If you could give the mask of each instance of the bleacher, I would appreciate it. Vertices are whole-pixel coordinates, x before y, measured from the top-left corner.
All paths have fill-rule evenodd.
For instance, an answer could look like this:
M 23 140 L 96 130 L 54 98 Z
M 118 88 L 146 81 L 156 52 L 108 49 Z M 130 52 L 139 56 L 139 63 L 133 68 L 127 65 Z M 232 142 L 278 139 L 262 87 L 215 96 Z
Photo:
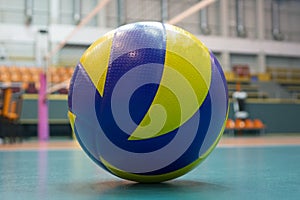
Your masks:
M 33 67 L 11 66 L 6 66 L 2 65 L 4 66 L 0 66 L 0 82 L 3 86 L 4 84 L 8 85 L 12 83 L 20 83 L 21 85 L 20 90 L 22 90 L 26 93 L 37 93 L 39 88 L 39 76 L 43 69 L 40 67 Z M 48 72 L 49 76 L 48 80 L 50 86 L 56 84 L 61 83 L 70 79 L 73 73 L 73 68 L 71 67 L 50 67 Z M 64 92 L 65 94 L 65 90 L 60 90 Z M 57 92 L 60 93 L 59 89 Z
M 249 65 L 234 65 L 231 71 L 225 72 L 225 76 L 227 81 L 228 87 L 228 92 L 231 102 L 234 101 L 233 96 L 234 92 L 241 91 L 245 92 L 247 95 L 247 99 L 265 99 L 269 97 L 268 93 L 262 91 L 256 81 L 268 81 L 269 79 L 268 74 L 258 74 L 254 75 L 250 73 Z M 259 119 L 251 119 L 251 117 L 247 117 L 242 119 L 233 115 L 232 118 L 228 118 L 225 128 L 225 133 L 236 134 L 242 134 L 246 132 L 257 133 L 263 133 L 266 127 L 266 125 Z M 253 80 L 255 76 L 255 82 Z
M 237 90 L 237 84 L 240 90 L 247 92 L 248 96 L 247 100 L 249 106 L 249 102 L 260 102 L 266 106 L 271 107 L 275 103 L 278 108 L 286 106 L 290 108 L 294 106 L 295 110 L 286 111 L 294 114 L 297 110 L 299 104 L 300 94 L 300 68 L 276 67 L 267 67 L 267 71 L 263 73 L 251 74 L 250 73 L 246 65 L 242 65 L 238 66 L 233 66 L 232 71 L 224 72 L 228 83 L 229 96 L 232 97 L 233 92 Z M 263 133 L 267 127 L 261 119 L 252 118 L 244 120 L 236 119 L 231 115 L 226 124 L 226 132 L 233 133 L 250 132 Z M 287 125 L 287 129 L 289 123 L 281 121 L 281 126 Z M 254 113 L 256 117 L 258 117 L 258 113 Z M 255 122 L 259 126 L 254 126 Z M 263 84 L 265 88 L 262 88 Z M 264 119 L 268 121 L 268 118 Z M 275 123 L 274 126 L 278 126 Z
M 266 74 L 258 74 L 252 75 L 250 72 L 249 66 L 245 65 L 234 65 L 232 69 L 232 71 L 226 71 L 225 74 L 228 86 L 229 97 L 232 97 L 233 92 L 237 91 L 237 89 L 244 91 L 247 93 L 248 98 L 260 99 L 264 98 L 268 98 L 268 93 L 261 91 L 259 87 L 256 83 L 256 82 L 252 81 L 254 76 L 259 81 L 267 81 L 268 79 L 268 75 Z
M 0 131 L 0 137 L 7 138 L 11 142 L 16 141 L 16 138 L 22 138 L 21 131 L 19 129 L 25 126 L 31 125 L 36 127 L 38 120 L 38 113 L 37 109 L 38 93 L 40 82 L 39 78 L 43 68 L 35 67 L 0 66 L 0 118 L 1 122 Z M 68 83 L 59 87 L 54 90 L 50 90 L 48 95 L 49 115 L 49 124 L 58 125 L 68 125 L 67 110 L 67 103 Z M 53 67 L 49 69 L 48 74 L 49 86 L 65 82 L 69 82 L 73 72 L 73 68 L 67 67 Z
M 296 99 L 300 99 L 300 68 L 277 67 L 268 67 L 267 70 L 271 75 L 271 80 L 281 85 L 284 89 L 290 93 L 292 97 Z

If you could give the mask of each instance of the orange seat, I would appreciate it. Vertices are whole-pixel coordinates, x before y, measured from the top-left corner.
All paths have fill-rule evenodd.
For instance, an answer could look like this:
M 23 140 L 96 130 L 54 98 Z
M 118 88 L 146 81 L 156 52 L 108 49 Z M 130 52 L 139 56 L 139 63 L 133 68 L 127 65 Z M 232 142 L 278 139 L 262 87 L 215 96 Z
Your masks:
M 4 88 L 3 95 L 3 106 L 1 115 L 2 114 L 5 118 L 8 114 L 10 109 L 10 104 L 12 96 L 12 89 L 10 88 L 6 88 L 5 90 Z
M 22 77 L 20 73 L 16 71 L 13 73 L 11 73 L 11 81 L 14 82 L 21 82 L 22 81 Z
M 253 129 L 254 127 L 254 122 L 250 119 L 246 119 L 245 122 L 245 128 L 248 129 Z
M 0 75 L 0 82 L 11 82 L 11 77 L 10 73 L 5 71 L 6 72 L 1 72 Z
M 245 122 L 241 119 L 236 119 L 235 122 L 235 128 L 238 129 L 244 129 L 245 127 Z
M 12 96 L 13 94 L 13 90 L 12 88 L 8 88 L 4 90 L 4 100 L 3 105 L 2 114 L 4 117 L 5 118 L 12 121 L 18 119 L 19 115 L 18 114 L 18 106 L 19 106 L 17 101 L 13 100 Z
M 40 74 L 38 73 L 34 73 L 36 74 L 32 74 L 31 81 L 34 82 L 39 82 L 40 80 L 39 81 L 40 77 L 39 78 Z
M 52 74 L 51 77 L 51 83 L 57 84 L 58 83 L 62 82 L 62 80 L 60 76 L 61 75 L 56 74 Z
M 57 70 L 57 74 L 62 75 L 67 74 L 68 73 L 66 68 L 64 67 L 58 67 Z
M 19 117 L 18 111 L 18 107 L 16 106 L 18 106 L 16 101 L 11 101 L 10 106 L 9 112 L 7 113 L 5 117 L 9 120 L 13 121 L 18 119 Z
M 31 73 L 27 72 L 23 72 L 22 75 L 22 81 L 24 82 L 28 82 L 33 81 L 32 78 L 32 77 Z
M 21 108 L 22 100 L 20 96 L 16 97 L 16 92 L 14 96 L 13 93 L 14 88 L 5 88 L 3 94 L 4 92 L 4 99 L 2 113 L 1 112 L 2 117 L 1 121 L 6 124 L 7 131 L 2 135 L 4 138 L 8 138 L 11 143 L 16 142 L 18 137 L 22 142 L 22 136 L 20 135 L 19 128 L 19 124 L 18 122 L 20 114 Z
M 259 129 L 264 129 L 265 127 L 265 126 L 261 120 L 259 119 L 255 119 L 253 120 L 254 128 Z
M 235 124 L 234 120 L 228 118 L 226 122 L 226 129 L 234 129 L 235 128 Z

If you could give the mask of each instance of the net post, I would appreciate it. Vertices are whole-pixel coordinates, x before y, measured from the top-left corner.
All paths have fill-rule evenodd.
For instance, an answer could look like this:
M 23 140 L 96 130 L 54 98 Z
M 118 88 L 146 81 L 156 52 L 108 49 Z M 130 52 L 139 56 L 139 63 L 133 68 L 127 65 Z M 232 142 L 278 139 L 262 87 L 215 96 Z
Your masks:
M 47 141 L 49 138 L 49 132 L 48 113 L 48 109 L 47 90 L 47 77 L 45 71 L 42 71 L 40 74 L 40 87 L 38 95 L 38 137 L 39 141 Z
M 49 60 L 47 60 L 45 56 L 48 50 L 49 43 L 48 39 L 48 31 L 46 30 L 40 30 L 38 33 L 36 50 L 37 56 L 36 54 L 37 64 L 39 66 L 43 66 L 41 71 L 39 75 L 40 88 L 38 92 L 38 122 L 37 126 L 38 136 L 39 141 L 47 141 L 49 138 L 49 129 L 48 116 L 47 83 L 47 75 Z

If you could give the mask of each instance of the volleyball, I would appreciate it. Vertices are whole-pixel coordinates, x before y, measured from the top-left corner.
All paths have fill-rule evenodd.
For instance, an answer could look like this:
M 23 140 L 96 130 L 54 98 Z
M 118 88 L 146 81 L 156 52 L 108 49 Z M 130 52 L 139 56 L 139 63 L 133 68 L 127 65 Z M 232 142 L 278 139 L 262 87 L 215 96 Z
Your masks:
M 211 51 L 194 35 L 178 27 L 158 22 L 139 22 L 125 25 L 107 33 L 92 44 L 83 54 L 74 71 L 70 84 L 68 97 L 69 117 L 71 126 L 81 147 L 92 160 L 105 170 L 121 178 L 138 182 L 150 183 L 167 181 L 183 175 L 195 168 L 210 154 L 220 139 L 224 129 L 228 111 L 228 95 L 226 81 L 221 66 Z

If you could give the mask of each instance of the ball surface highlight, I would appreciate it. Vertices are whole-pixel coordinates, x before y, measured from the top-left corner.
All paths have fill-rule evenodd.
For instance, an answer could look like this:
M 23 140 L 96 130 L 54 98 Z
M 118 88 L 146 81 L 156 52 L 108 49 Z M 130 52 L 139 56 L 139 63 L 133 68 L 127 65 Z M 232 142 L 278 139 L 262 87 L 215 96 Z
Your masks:
M 139 182 L 160 182 L 169 180 L 185 174 L 194 168 L 205 159 L 217 144 L 223 132 L 228 110 L 228 95 L 226 81 L 220 65 L 213 53 L 192 34 L 178 27 L 157 22 L 140 22 L 122 26 L 108 33 L 93 43 L 84 53 L 75 69 L 71 80 L 68 101 L 70 123 L 78 141 L 83 149 L 91 159 L 104 169 L 118 177 Z

